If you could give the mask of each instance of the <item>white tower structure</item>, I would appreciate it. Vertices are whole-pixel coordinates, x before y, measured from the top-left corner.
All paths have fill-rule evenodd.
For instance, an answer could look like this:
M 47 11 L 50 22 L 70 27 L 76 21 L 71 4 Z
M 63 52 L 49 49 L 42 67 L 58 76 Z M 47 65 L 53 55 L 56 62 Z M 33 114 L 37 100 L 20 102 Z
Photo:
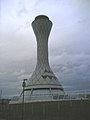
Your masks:
M 59 97 L 64 94 L 64 91 L 60 83 L 55 75 L 52 71 L 49 65 L 48 54 L 48 40 L 50 32 L 52 27 L 52 23 L 47 16 L 43 15 L 39 15 L 39 17 L 38 15 L 32 23 L 32 26 L 34 33 L 36 37 L 37 43 L 37 64 L 35 70 L 32 75 L 30 79 L 27 81 L 27 85 L 26 85 L 24 93 L 24 97 L 25 101 L 42 100 L 50 100 L 55 99 Z

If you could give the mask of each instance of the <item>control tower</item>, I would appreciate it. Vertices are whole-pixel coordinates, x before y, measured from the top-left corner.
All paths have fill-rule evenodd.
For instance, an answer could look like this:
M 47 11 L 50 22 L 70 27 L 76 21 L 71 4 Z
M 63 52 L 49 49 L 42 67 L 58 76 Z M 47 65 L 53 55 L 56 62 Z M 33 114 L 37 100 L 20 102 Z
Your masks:
M 52 100 L 61 96 L 62 95 L 64 95 L 64 91 L 62 86 L 61 85 L 59 81 L 51 69 L 49 64 L 48 55 L 48 40 L 50 32 L 52 27 L 52 23 L 47 16 L 43 15 L 39 15 L 39 17 L 38 15 L 32 23 L 32 26 L 34 33 L 36 37 L 37 45 L 37 64 L 35 70 L 32 75 L 30 79 L 28 79 L 27 84 L 24 90 L 24 97 L 25 101 L 32 101 L 36 100 L 34 101 L 43 100 Z

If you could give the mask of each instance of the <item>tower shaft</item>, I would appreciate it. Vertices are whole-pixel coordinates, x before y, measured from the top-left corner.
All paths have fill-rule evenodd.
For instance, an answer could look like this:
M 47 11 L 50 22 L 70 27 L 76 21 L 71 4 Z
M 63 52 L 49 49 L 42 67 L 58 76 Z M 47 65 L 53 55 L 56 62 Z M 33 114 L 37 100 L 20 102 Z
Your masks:
M 42 17 L 42 20 L 41 18 L 37 19 L 39 18 L 34 19 L 36 20 L 32 22 L 32 26 L 36 37 L 37 43 L 37 67 L 40 67 L 42 64 L 43 66 L 48 65 L 49 67 L 48 54 L 48 40 L 52 25 L 52 22 L 47 18 Z

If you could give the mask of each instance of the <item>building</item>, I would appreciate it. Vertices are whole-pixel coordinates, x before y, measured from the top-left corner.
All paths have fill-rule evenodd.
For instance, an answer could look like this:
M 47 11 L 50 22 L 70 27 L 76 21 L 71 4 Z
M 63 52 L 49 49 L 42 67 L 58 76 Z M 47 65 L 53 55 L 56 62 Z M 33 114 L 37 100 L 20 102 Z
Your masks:
M 36 68 L 31 77 L 27 82 L 27 84 L 24 89 L 24 101 L 27 102 L 31 101 L 46 100 L 50 100 L 55 99 L 59 97 L 61 97 L 65 94 L 64 91 L 64 90 L 58 79 L 53 72 L 50 67 L 48 57 L 48 40 L 50 32 L 52 27 L 52 23 L 47 16 L 43 15 L 40 15 L 35 18 L 35 19 L 32 23 L 32 27 L 36 37 L 37 43 L 37 63 Z M 22 99 L 23 95 L 22 95 L 19 100 L 20 102 Z

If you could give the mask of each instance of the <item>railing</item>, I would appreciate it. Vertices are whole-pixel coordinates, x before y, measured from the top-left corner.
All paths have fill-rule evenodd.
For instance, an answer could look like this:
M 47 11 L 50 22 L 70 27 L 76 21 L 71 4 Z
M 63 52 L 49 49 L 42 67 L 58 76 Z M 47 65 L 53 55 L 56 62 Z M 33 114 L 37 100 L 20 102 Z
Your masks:
M 29 96 L 26 95 L 24 96 L 25 102 L 32 102 L 45 101 L 58 101 L 71 100 L 90 100 L 90 91 L 86 92 L 85 91 L 81 93 L 79 92 L 70 92 L 67 94 L 62 95 L 64 94 L 60 95 L 62 94 L 36 94 Z M 19 99 L 14 100 L 16 99 L 14 99 L 10 100 L 13 101 L 11 103 L 23 102 L 22 101 L 22 97 L 20 101 L 19 100 Z M 29 98 L 28 100 L 26 99 Z

